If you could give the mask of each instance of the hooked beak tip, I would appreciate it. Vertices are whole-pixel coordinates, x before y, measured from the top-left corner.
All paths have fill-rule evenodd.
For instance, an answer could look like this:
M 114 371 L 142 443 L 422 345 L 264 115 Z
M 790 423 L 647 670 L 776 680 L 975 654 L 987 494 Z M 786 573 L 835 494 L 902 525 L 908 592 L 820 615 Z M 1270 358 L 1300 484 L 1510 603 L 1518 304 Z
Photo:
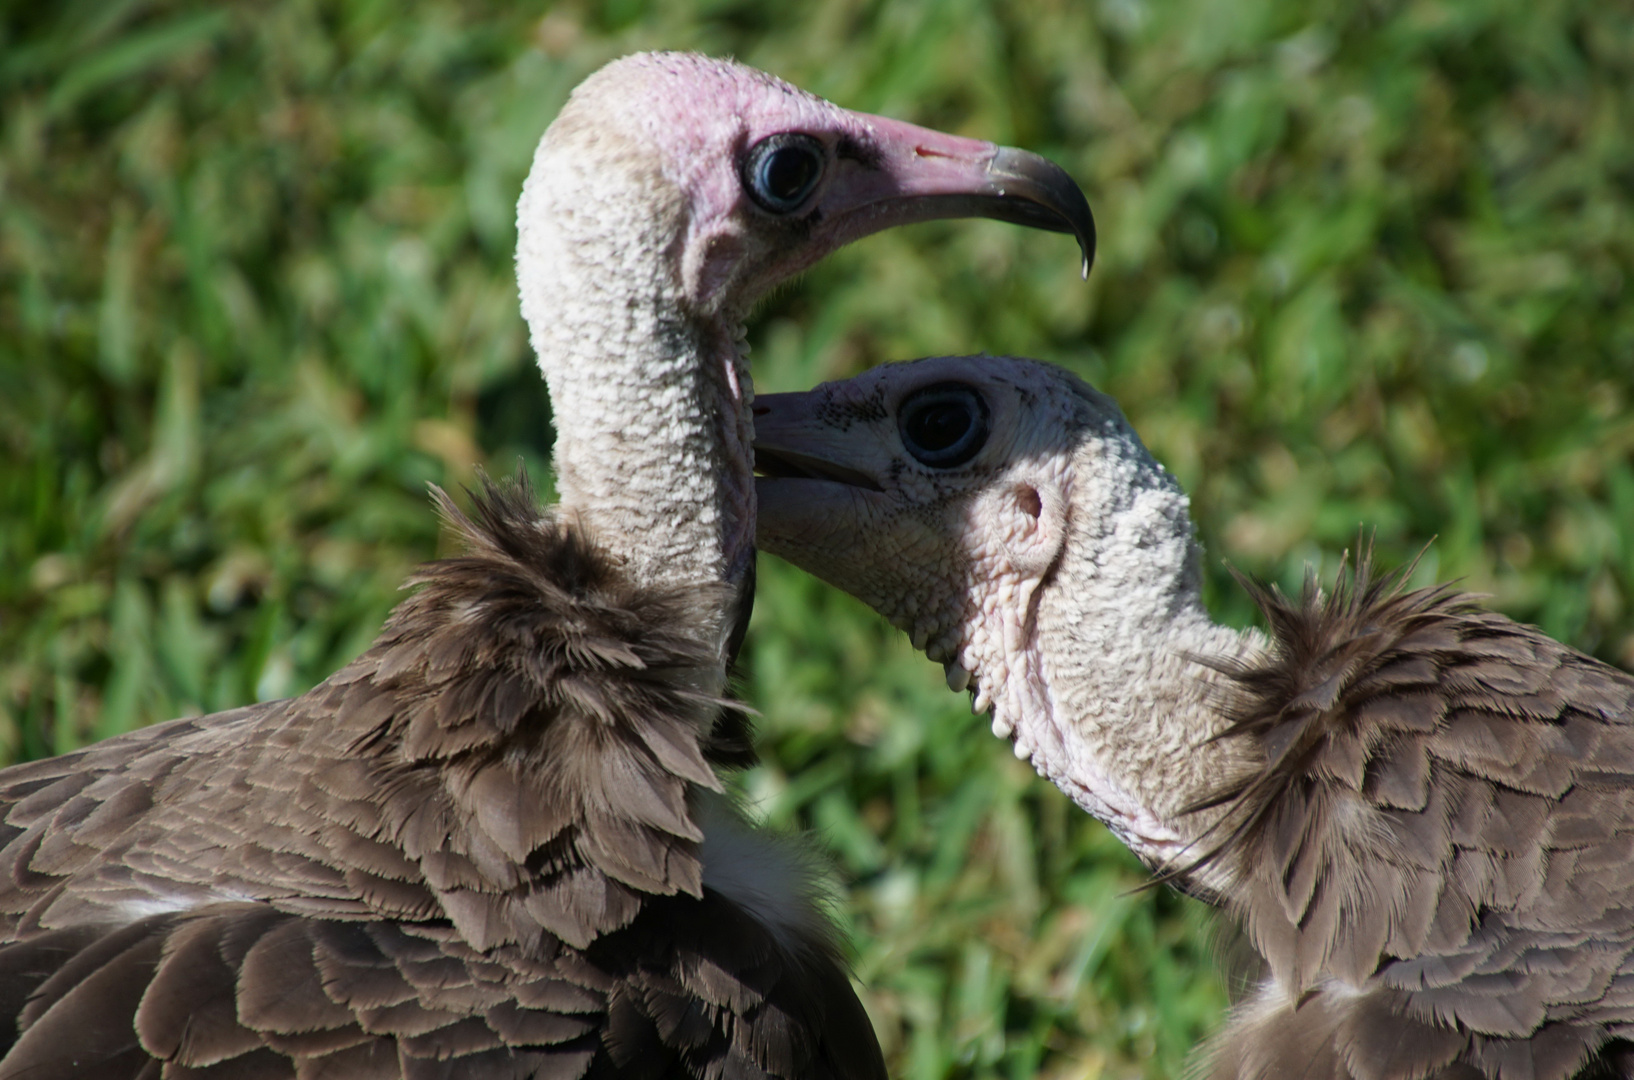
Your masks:
M 989 216 L 1046 230 L 1072 233 L 1078 241 L 1082 257 L 1080 274 L 1086 281 L 1096 253 L 1096 229 L 1092 211 L 1082 189 L 1063 168 L 1043 156 L 1013 147 L 999 147 L 991 160 L 988 170 L 988 192 L 995 201 L 989 208 Z
M 1032 152 L 938 132 L 882 117 L 868 117 L 871 154 L 857 159 L 865 163 L 848 182 L 830 187 L 828 216 L 834 236 L 846 242 L 890 226 L 928 220 L 977 217 L 1075 235 L 1081 251 L 1080 272 L 1087 277 L 1096 251 L 1096 228 L 1087 198 L 1072 177 L 1056 163 Z

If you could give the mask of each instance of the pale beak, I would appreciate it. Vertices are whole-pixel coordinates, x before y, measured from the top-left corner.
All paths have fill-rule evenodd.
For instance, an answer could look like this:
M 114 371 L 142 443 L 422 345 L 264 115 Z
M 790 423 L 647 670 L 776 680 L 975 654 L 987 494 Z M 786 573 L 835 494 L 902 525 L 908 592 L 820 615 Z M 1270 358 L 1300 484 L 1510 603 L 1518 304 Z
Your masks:
M 764 478 L 818 480 L 876 492 L 883 491 L 882 485 L 865 471 L 845 462 L 848 456 L 855 457 L 855 444 L 847 440 L 844 433 L 825 423 L 815 414 L 816 394 L 808 392 L 757 395 L 753 403 L 755 471 Z
M 841 549 L 855 541 L 854 522 L 861 505 L 881 496 L 884 487 L 866 470 L 867 450 L 845 431 L 823 421 L 819 413 L 820 395 L 814 392 L 758 395 L 754 401 L 756 493 L 758 506 L 756 537 L 757 546 L 802 565 L 797 553 L 813 545 Z

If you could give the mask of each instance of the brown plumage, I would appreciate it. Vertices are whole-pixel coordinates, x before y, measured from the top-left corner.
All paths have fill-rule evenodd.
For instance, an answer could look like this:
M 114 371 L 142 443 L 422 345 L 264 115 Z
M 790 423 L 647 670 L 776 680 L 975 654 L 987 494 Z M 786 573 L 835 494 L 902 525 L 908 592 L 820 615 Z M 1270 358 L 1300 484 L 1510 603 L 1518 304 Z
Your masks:
M 1304 1054 L 1339 1055 L 1314 1075 L 1423 1075 L 1464 1061 L 1488 1076 L 1568 1077 L 1634 1022 L 1634 679 L 1445 588 L 1405 591 L 1398 575 L 1376 576 L 1365 547 L 1353 578 L 1325 594 L 1310 580 L 1298 602 L 1248 581 L 1272 632 L 1272 649 L 1256 660 L 1218 664 L 1237 686 L 1221 738 L 1248 745 L 1263 765 L 1201 803 L 1226 810 L 1204 861 L 1222 861 L 1237 884 L 1228 896 L 1279 983 L 1295 995 L 1313 994 L 1330 981 L 1368 989 L 1339 1008 L 1315 1004 L 1332 1034 L 1308 1051 L 1311 1004 L 1241 1021 L 1219 1041 L 1217 1072 L 1226 1075 L 1304 1075 Z
M 723 800 L 714 768 L 750 758 L 743 714 L 721 697 L 752 589 L 754 516 L 748 382 L 741 319 L 756 297 L 846 242 L 898 223 L 976 214 L 1078 233 L 1087 261 L 1094 235 L 1084 197 L 1061 170 L 1034 155 L 845 111 L 758 71 L 689 54 L 642 54 L 612 63 L 581 85 L 541 142 L 517 211 L 521 306 L 554 402 L 558 507 L 540 512 L 527 489 L 480 492 L 474 521 L 444 507 L 466 539 L 466 555 L 429 566 L 366 654 L 302 697 L 154 727 L 64 757 L 0 771 L 0 1080 L 79 1078 L 692 1078 L 724 1080 L 884 1077 L 882 1054 L 829 936 L 803 855 L 746 827 Z
M 0 926 L 0 1015 L 17 1018 L 22 1034 L 0 1060 L 0 1077 L 162 1075 L 246 1076 L 882 1076 L 877 1046 L 821 923 L 768 927 L 724 894 L 708 889 L 694 785 L 719 790 L 712 767 L 743 756 L 743 717 L 708 691 L 717 643 L 686 633 L 721 597 L 635 584 L 573 528 L 542 518 L 527 487 L 479 492 L 474 522 L 443 503 L 469 548 L 465 555 L 426 566 L 372 648 L 302 697 L 144 729 L 76 753 L 0 772 Z
M 1451 588 L 1405 591 L 1399 575 L 1377 575 L 1365 550 L 1353 577 L 1325 593 L 1311 580 L 1297 601 L 1246 581 L 1265 614 L 1270 636 L 1214 625 L 1201 602 L 1198 557 L 1185 497 L 1109 400 L 1059 368 L 1011 358 L 955 357 L 891 366 L 802 394 L 768 395 L 756 401 L 761 508 L 757 542 L 875 605 L 946 666 L 950 687 L 968 688 L 1021 756 L 1104 822 L 1162 877 L 1226 908 L 1264 959 L 1264 976 L 1204 1054 L 1211 1077 L 1327 1080 L 1539 1080 L 1634 1074 L 1634 678 L 1482 607 Z

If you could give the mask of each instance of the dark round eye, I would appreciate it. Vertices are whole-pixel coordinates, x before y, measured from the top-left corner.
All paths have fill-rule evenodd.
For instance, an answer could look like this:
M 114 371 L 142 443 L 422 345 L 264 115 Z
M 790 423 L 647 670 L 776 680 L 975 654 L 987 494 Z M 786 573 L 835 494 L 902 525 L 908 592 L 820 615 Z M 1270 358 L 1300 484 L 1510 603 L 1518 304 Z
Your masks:
M 937 468 L 951 468 L 967 463 L 983 448 L 989 433 L 989 412 L 985 400 L 971 387 L 958 383 L 939 383 L 918 390 L 905 399 L 898 413 L 899 433 L 906 448 L 920 463 Z
M 752 146 L 744 157 L 741 172 L 742 183 L 750 196 L 760 207 L 774 214 L 789 214 L 801 207 L 818 184 L 827 160 L 823 144 L 811 136 L 796 132 L 769 136 Z

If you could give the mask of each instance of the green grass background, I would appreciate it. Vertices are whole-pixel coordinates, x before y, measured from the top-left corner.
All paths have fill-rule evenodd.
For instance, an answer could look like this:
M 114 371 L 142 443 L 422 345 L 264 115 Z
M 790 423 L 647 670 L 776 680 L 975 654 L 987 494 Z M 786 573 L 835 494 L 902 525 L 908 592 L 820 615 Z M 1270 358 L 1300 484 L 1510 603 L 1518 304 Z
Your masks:
M 1069 239 L 983 222 L 928 225 L 873 238 L 831 260 L 767 304 L 751 330 L 761 389 L 796 389 L 891 358 L 988 349 L 1063 362 L 1119 398 L 1142 435 L 1192 492 L 1220 618 L 1251 619 L 1220 560 L 1295 585 L 1308 563 L 1328 572 L 1365 522 L 1392 563 L 1433 542 L 1418 579 L 1460 577 L 1503 609 L 1608 660 L 1634 665 L 1634 8 L 1601 0 L 832 0 L 799 8 L 757 0 L 516 4 L 446 0 L 186 4 L 161 0 L 5 0 L 0 13 L 0 760 L 52 754 L 149 722 L 302 691 L 367 645 L 411 566 L 439 549 L 425 486 L 547 464 L 550 417 L 517 314 L 510 266 L 514 200 L 535 140 L 574 83 L 609 57 L 657 45 L 732 53 L 847 105 L 1047 152 L 1084 182 L 1102 228 L 1101 258 L 1085 286 Z M 1201 909 L 1166 892 L 1131 893 L 1143 875 L 1107 833 L 1016 762 L 904 641 L 856 604 L 766 558 L 744 687 L 759 710 L 766 762 L 742 783 L 770 823 L 812 830 L 836 862 L 839 911 L 895 1074 L 906 1078 L 1172 1076 L 1225 1005 Z

